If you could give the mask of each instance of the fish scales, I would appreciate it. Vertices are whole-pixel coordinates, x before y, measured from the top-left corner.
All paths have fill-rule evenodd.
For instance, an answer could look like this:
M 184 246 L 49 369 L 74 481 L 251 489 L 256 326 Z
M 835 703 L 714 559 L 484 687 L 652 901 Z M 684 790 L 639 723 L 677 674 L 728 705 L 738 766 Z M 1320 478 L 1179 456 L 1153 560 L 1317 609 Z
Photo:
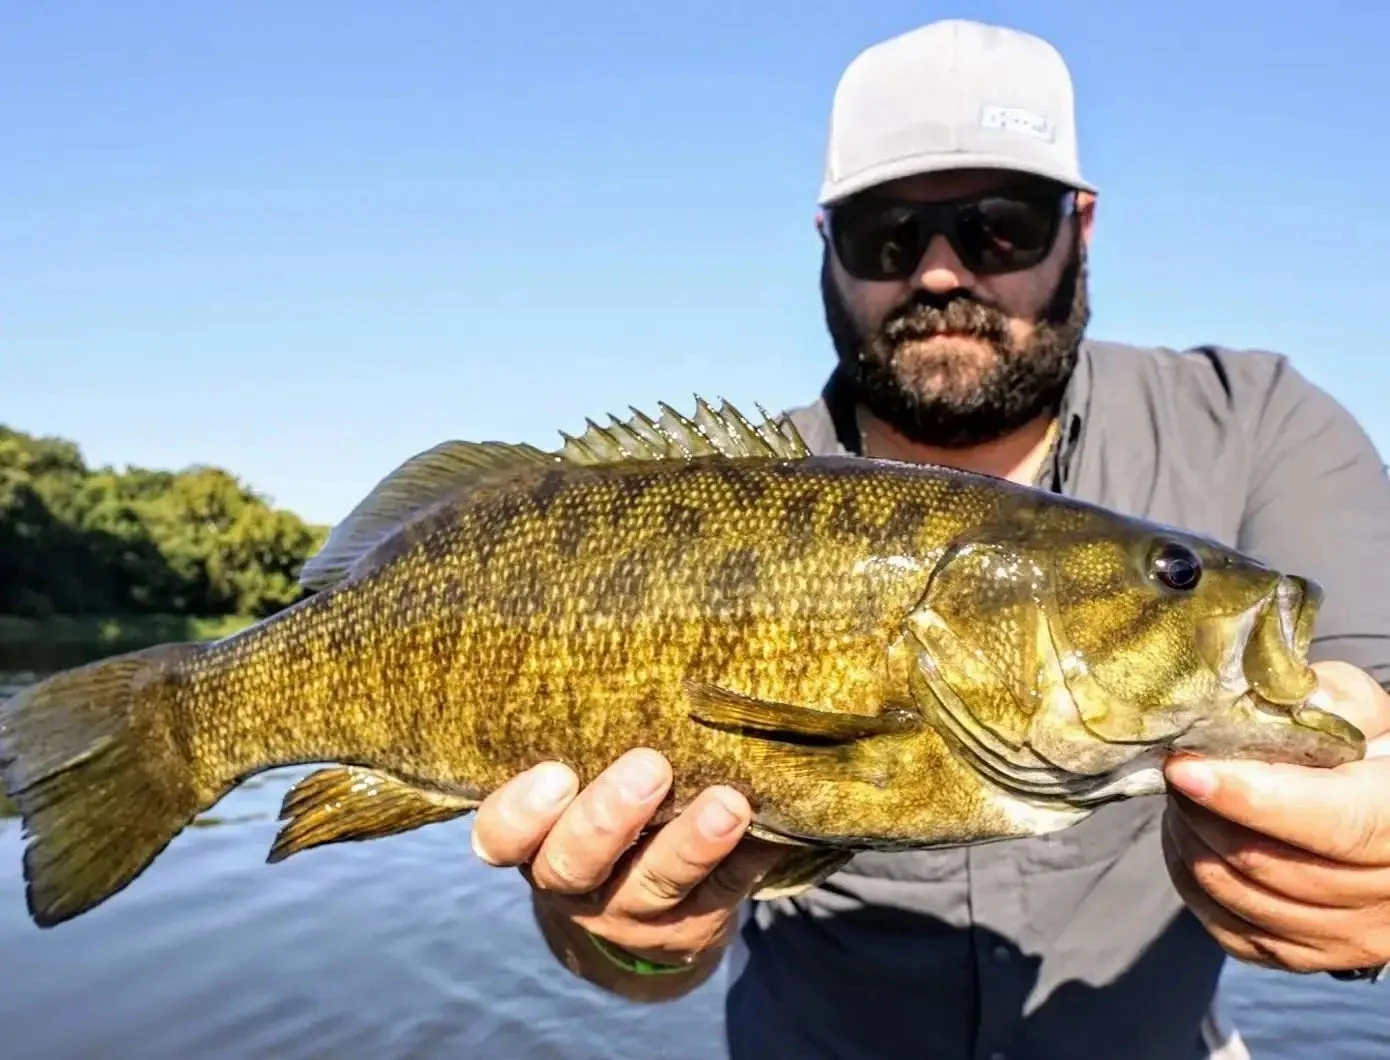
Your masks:
M 201 668 L 229 683 L 206 682 L 187 699 L 189 717 L 218 719 L 207 735 L 195 733 L 198 760 L 224 762 L 235 775 L 267 760 L 362 761 L 441 788 L 484 793 L 538 760 L 557 757 L 589 780 L 611 762 L 617 748 L 649 743 L 668 755 L 679 779 L 672 801 L 677 806 L 708 782 L 729 782 L 758 798 L 759 779 L 739 752 L 747 741 L 691 725 L 683 680 L 701 678 L 756 698 L 873 715 L 895 691 L 887 686 L 883 652 L 925 586 L 933 554 L 961 530 L 999 506 L 992 495 L 927 477 L 868 479 L 850 462 L 831 459 L 768 467 L 703 466 L 602 468 L 559 482 L 541 471 L 477 493 L 433 513 L 393 564 L 335 590 L 283 635 L 288 614 L 209 656 Z M 786 514 L 809 510 L 810 536 L 788 537 Z M 239 703 L 231 727 L 212 703 Z M 671 524 L 693 528 L 698 513 L 699 533 L 671 534 Z M 810 790 L 824 785 L 815 776 L 801 783 Z
M 1210 540 L 985 476 L 916 464 L 811 455 L 787 420 L 752 422 L 699 401 L 693 420 L 670 411 L 590 429 L 551 454 L 524 444 L 445 442 L 397 467 L 345 518 L 300 576 L 314 595 L 240 633 L 213 643 L 160 645 L 54 675 L 0 706 L 0 779 L 24 818 L 26 898 L 34 922 L 51 928 L 105 901 L 136 879 L 180 831 L 245 777 L 276 766 L 325 762 L 286 794 L 271 862 L 322 844 L 384 837 L 464 815 L 509 778 L 544 759 L 568 763 L 586 784 L 629 747 L 652 746 L 672 762 L 674 785 L 652 824 L 661 824 L 712 783 L 736 786 L 754 807 L 753 834 L 793 845 L 755 898 L 797 892 L 839 868 L 856 851 L 985 842 L 1064 829 L 1109 800 L 1163 791 L 1157 756 L 1186 750 L 1329 766 L 1361 756 L 1365 739 L 1349 724 L 1308 704 L 1316 680 L 1305 658 L 1321 590 Z

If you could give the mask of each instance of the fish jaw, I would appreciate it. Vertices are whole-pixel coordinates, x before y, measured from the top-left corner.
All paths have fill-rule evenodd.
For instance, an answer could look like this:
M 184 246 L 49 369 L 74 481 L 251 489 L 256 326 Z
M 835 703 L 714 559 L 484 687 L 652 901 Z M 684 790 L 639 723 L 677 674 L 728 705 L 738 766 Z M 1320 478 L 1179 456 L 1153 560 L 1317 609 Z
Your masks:
M 1366 738 L 1358 728 L 1338 715 L 1315 706 L 1307 700 L 1293 707 L 1268 701 L 1252 692 L 1235 701 L 1227 709 L 1207 715 L 1170 743 L 1171 750 L 1215 758 L 1249 759 L 1322 768 L 1332 768 L 1362 759 L 1366 749 Z
M 1247 621 L 1241 622 L 1243 640 L 1229 640 L 1229 650 L 1223 662 L 1225 687 L 1233 695 L 1213 705 L 1169 743 L 1173 750 L 1221 758 L 1243 758 L 1330 768 L 1365 757 L 1365 734 L 1343 718 L 1316 705 L 1318 678 L 1307 657 L 1315 622 L 1325 594 L 1317 582 L 1294 575 L 1281 575 Z

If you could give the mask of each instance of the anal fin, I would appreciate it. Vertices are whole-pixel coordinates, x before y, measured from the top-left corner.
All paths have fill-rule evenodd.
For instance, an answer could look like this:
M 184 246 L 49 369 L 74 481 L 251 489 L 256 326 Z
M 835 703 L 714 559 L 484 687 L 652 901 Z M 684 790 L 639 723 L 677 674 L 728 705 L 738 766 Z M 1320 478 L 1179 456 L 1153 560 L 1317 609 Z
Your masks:
M 296 783 L 283 800 L 279 819 L 287 821 L 273 843 L 267 859 L 271 864 L 310 848 L 333 843 L 368 840 L 406 832 L 426 825 L 450 820 L 476 809 L 480 802 L 464 796 L 426 790 L 380 772 L 352 766 L 337 766 L 318 770 Z

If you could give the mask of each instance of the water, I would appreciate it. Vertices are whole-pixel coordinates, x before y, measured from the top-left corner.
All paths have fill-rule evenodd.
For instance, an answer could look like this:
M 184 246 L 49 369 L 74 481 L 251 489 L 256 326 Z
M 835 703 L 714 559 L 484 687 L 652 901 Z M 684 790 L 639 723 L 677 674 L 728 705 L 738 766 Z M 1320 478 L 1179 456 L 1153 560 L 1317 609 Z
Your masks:
M 0 1054 L 7 1060 L 186 1060 L 442 1058 L 556 1060 L 723 1060 L 721 976 L 676 1003 L 648 1007 L 622 1002 L 575 979 L 555 964 L 532 922 L 524 882 L 512 871 L 488 869 L 469 852 L 467 819 L 375 842 L 319 848 L 272 867 L 264 864 L 283 792 L 307 770 L 279 770 L 256 778 L 224 799 L 200 826 L 184 832 L 132 887 L 107 904 L 53 931 L 40 932 L 24 909 L 19 822 L 0 818 L 0 952 L 5 972 L 0 993 Z M 1224 984 L 1231 1011 L 1258 1060 L 1383 1060 L 1390 1055 L 1390 985 L 1340 984 L 1327 977 L 1294 977 L 1232 965 Z

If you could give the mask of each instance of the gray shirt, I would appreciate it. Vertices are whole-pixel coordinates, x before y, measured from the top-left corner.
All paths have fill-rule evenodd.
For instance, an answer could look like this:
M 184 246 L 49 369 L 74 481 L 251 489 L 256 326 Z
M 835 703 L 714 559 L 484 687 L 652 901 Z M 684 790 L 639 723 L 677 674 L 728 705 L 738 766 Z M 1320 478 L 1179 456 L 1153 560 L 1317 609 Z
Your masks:
M 1166 870 L 1158 836 L 1164 798 L 1149 797 L 1111 805 L 1061 834 L 961 849 L 861 855 L 823 885 L 795 899 L 753 904 L 745 921 L 726 1009 L 732 1060 L 818 1060 L 1207 1060 L 1213 1053 L 1201 1030 L 1225 957 L 1176 895 Z M 1390 479 L 1369 438 L 1344 409 L 1276 354 L 1207 348 L 1182 352 L 1087 342 L 1062 410 L 1060 438 L 1039 485 L 1126 512 L 1201 532 L 1321 582 L 1327 594 L 1312 655 L 1358 664 L 1390 687 Z M 852 414 L 832 379 L 819 402 L 791 413 L 811 448 L 819 452 L 857 452 Z

